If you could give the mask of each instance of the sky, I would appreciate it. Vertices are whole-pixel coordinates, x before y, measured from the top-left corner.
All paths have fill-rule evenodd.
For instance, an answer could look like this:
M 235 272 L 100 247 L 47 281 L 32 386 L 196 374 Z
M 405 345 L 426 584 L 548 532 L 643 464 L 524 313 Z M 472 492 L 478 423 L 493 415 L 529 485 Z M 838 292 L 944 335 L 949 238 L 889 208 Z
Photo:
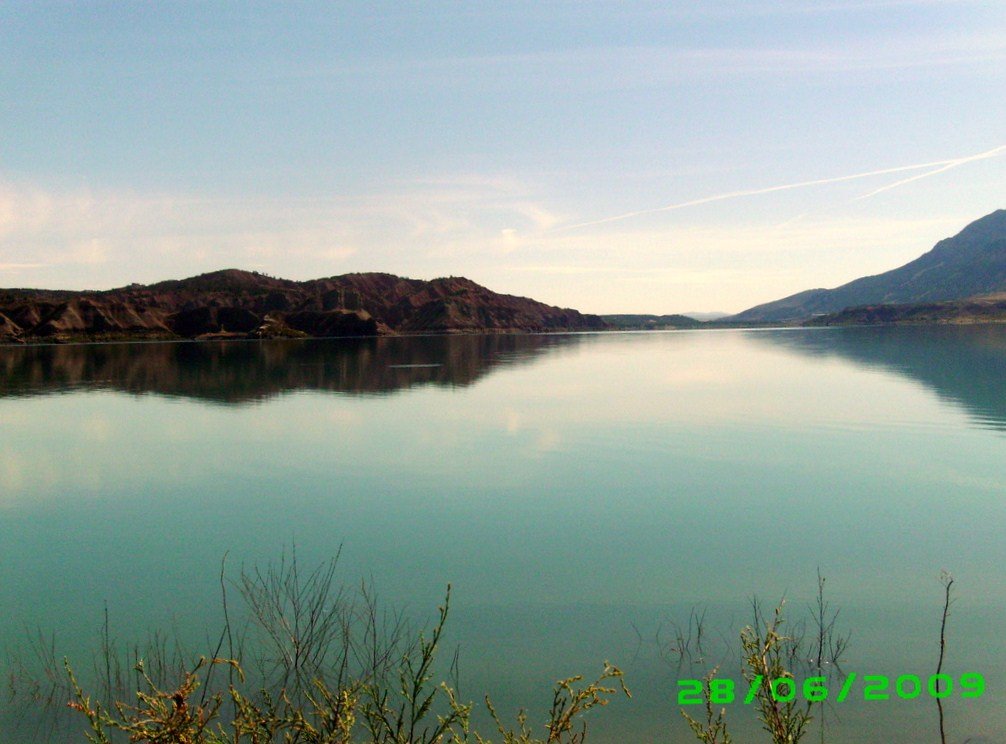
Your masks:
M 362 271 L 383 271 L 411 277 L 466 276 L 492 289 L 594 313 L 736 311 L 809 288 L 833 286 L 903 264 L 1006 202 L 1006 4 L 1000 0 L 705 0 L 701 2 L 283 2 L 0 2 L 0 287 L 103 289 L 236 267 L 299 280 Z

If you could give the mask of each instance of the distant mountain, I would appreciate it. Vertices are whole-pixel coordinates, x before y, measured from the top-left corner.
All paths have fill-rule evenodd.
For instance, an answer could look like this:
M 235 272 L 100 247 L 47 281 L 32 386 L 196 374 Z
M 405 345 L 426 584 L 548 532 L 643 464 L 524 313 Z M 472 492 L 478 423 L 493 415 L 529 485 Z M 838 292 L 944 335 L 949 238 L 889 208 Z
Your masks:
M 718 311 L 688 311 L 680 314 L 700 321 L 709 321 L 716 320 L 727 317 L 730 313 Z
M 695 318 L 679 314 L 663 315 L 631 314 L 612 314 L 601 316 L 602 320 L 614 329 L 623 330 L 655 330 L 693 328 L 700 327 L 704 324 Z
M 957 236 L 939 241 L 932 250 L 904 266 L 878 275 L 861 278 L 834 289 L 812 289 L 772 302 L 753 307 L 727 319 L 732 322 L 784 322 L 803 321 L 816 315 L 834 313 L 857 306 L 946 302 L 1006 291 L 1006 210 L 998 210 L 966 226 Z
M 466 278 L 452 277 L 428 281 L 409 279 L 382 273 L 358 273 L 300 282 L 234 269 L 227 269 L 184 279 L 96 292 L 78 292 L 23 289 L 0 290 L 0 341 L 108 339 L 115 338 L 231 338 L 358 336 L 417 333 L 595 330 L 607 327 L 599 317 L 550 306 L 530 299 L 496 293 Z

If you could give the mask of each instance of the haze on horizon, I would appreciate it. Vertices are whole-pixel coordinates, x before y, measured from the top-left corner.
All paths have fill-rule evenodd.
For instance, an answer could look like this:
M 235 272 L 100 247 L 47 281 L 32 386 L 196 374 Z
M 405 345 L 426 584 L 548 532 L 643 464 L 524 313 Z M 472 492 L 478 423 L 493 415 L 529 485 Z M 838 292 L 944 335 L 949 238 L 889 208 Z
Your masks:
M 299 280 L 365 270 L 420 278 L 460 274 L 497 290 L 594 313 L 739 310 L 811 287 L 830 287 L 903 264 L 983 215 L 1006 205 L 1006 3 L 977 0 L 713 0 L 699 3 L 615 2 L 460 4 L 345 3 L 250 4 L 9 2 L 0 5 L 0 91 L 0 287 L 107 288 L 237 267 Z

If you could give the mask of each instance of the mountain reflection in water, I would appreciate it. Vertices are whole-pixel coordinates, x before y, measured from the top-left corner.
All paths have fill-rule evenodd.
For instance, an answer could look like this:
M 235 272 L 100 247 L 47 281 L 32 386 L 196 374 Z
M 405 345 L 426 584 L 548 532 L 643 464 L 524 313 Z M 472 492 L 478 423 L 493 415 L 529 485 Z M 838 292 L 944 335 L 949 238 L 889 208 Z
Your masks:
M 0 347 L 0 397 L 41 395 L 76 390 L 107 390 L 198 399 L 228 405 L 254 403 L 290 391 L 309 390 L 355 395 L 382 395 L 419 386 L 466 387 L 505 365 L 525 364 L 560 352 L 573 352 L 584 344 L 615 342 L 622 334 L 480 335 L 428 336 L 293 341 L 137 343 Z M 964 409 L 978 427 L 1006 431 L 1006 325 L 962 326 L 873 327 L 739 331 L 751 343 L 778 347 L 806 356 L 839 358 L 863 367 L 881 369 L 920 382 L 944 400 Z
M 584 338 L 580 335 L 481 335 L 328 339 L 297 341 L 136 343 L 0 347 L 0 397 L 41 395 L 76 390 L 104 390 L 194 398 L 222 404 L 247 404 L 295 390 L 311 390 L 350 394 L 384 394 L 421 385 L 468 386 L 501 365 L 530 362 L 545 353 L 577 345 Z
M 780 346 L 806 356 L 833 357 L 853 362 L 857 365 L 895 373 L 918 382 L 935 392 L 941 399 L 965 410 L 976 426 L 1006 432 L 1006 325 L 983 325 L 961 326 L 939 325 L 935 326 L 860 327 L 802 330 L 759 331 L 745 333 L 754 342 Z

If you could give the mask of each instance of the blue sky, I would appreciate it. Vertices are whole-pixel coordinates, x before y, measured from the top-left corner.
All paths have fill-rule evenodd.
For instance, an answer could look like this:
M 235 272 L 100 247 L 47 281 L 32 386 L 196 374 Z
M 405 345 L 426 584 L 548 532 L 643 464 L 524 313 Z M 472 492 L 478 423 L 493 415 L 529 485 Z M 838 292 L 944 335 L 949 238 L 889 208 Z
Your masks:
M 295 279 L 377 270 L 421 278 L 462 274 L 494 289 L 592 312 L 734 311 L 807 288 L 837 284 L 902 264 L 1006 200 L 1006 2 L 814 0 L 710 2 L 411 3 L 407 2 L 196 3 L 0 2 L 0 286 L 105 288 L 237 266 Z

